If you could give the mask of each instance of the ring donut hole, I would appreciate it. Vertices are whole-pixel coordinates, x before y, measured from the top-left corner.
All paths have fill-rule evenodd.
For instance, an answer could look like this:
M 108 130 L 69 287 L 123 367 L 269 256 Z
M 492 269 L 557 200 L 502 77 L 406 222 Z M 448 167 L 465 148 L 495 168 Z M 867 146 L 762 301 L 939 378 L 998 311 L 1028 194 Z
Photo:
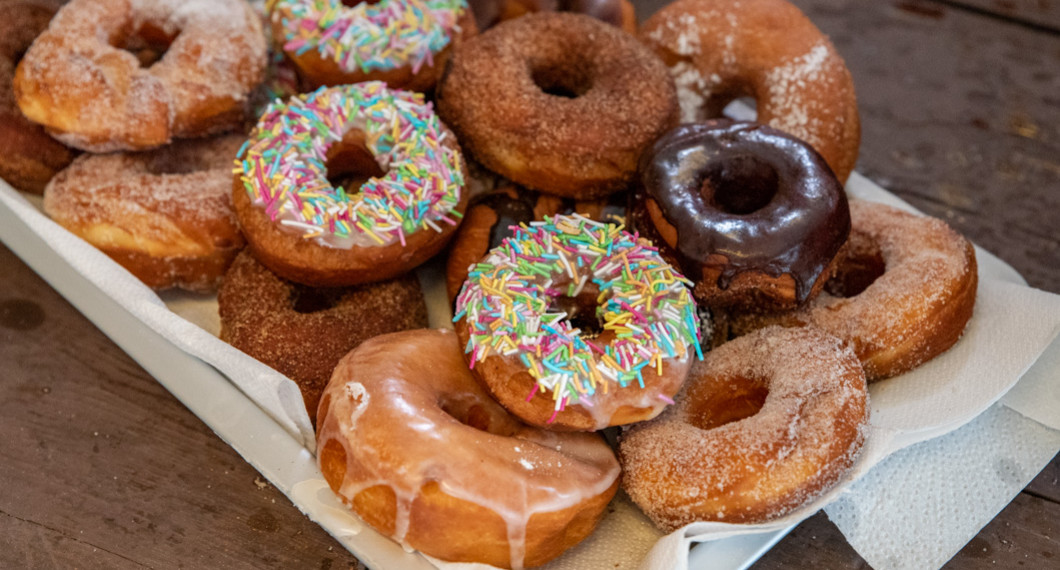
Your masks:
M 587 284 L 577 296 L 560 295 L 553 297 L 548 312 L 562 312 L 567 315 L 566 319 L 573 328 L 580 329 L 582 338 L 597 338 L 604 330 L 603 325 L 597 313 L 599 290 L 597 286 Z
M 744 154 L 712 163 L 705 172 L 701 190 L 702 197 L 714 208 L 733 215 L 749 215 L 767 206 L 778 193 L 779 183 L 779 175 L 774 166 L 754 155 Z
M 761 411 L 769 394 L 769 390 L 766 383 L 748 377 L 736 376 L 729 377 L 721 376 L 698 382 L 691 387 L 687 398 L 689 423 L 696 428 L 704 430 L 712 430 L 727 424 L 755 416 Z
M 364 131 L 357 129 L 353 129 L 345 134 L 343 138 L 328 148 L 326 156 L 327 180 L 336 188 L 342 187 L 349 194 L 356 194 L 362 185 L 372 178 L 382 177 L 386 174 L 368 149 Z
M 169 33 L 150 22 L 144 22 L 139 29 L 124 35 L 120 33 L 110 39 L 110 44 L 114 47 L 131 53 L 139 62 L 141 68 L 150 68 L 156 63 L 163 59 L 170 46 L 175 42 L 180 33 L 179 29 L 174 33 Z
M 837 264 L 835 275 L 825 284 L 824 289 L 827 293 L 835 297 L 848 298 L 856 296 L 864 291 L 886 272 L 886 264 L 881 251 L 877 245 L 868 243 L 859 243 L 849 242 L 848 250 L 843 257 Z
M 315 288 L 291 282 L 290 295 L 290 304 L 293 311 L 302 314 L 309 314 L 326 311 L 338 305 L 345 293 L 344 289 L 334 288 Z
M 575 99 L 584 95 L 593 88 L 593 78 L 588 65 L 572 65 L 568 64 L 560 65 L 544 63 L 537 65 L 531 64 L 530 75 L 533 82 L 544 94 L 559 98 Z

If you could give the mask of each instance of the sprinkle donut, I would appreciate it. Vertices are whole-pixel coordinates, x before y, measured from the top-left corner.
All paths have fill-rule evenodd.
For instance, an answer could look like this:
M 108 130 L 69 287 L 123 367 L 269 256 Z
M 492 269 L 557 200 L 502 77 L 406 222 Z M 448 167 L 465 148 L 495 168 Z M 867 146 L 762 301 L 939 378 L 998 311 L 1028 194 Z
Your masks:
M 270 0 L 266 5 L 275 37 L 282 40 L 282 48 L 309 88 L 381 80 L 392 87 L 424 92 L 432 89 L 444 68 L 453 44 L 476 33 L 475 20 L 466 0 L 382 0 L 377 3 L 365 2 L 349 7 L 340 0 Z
M 831 43 L 799 9 L 786 0 L 744 0 L 738 3 L 719 0 L 678 0 L 663 8 L 642 25 L 639 38 L 663 59 L 675 81 L 681 103 L 682 122 L 720 116 L 725 104 L 746 94 L 756 100 L 757 120 L 808 142 L 825 158 L 840 182 L 845 182 L 855 165 L 860 141 L 860 125 L 853 80 L 844 62 Z
M 321 400 L 317 434 L 318 464 L 331 489 L 370 525 L 405 546 L 450 562 L 478 562 L 506 568 L 542 566 L 592 533 L 618 488 L 619 466 L 612 450 L 600 435 L 589 433 L 559 433 L 528 426 L 509 414 L 480 387 L 461 358 L 458 340 L 451 331 L 419 330 L 374 337 L 341 360 Z
M 662 529 L 668 533 L 696 520 L 736 523 L 761 523 L 781 517 L 816 499 L 840 482 L 853 466 L 865 440 L 869 410 L 865 377 L 854 353 L 840 340 L 813 328 L 790 329 L 771 327 L 732 341 L 707 354 L 693 369 L 677 404 L 652 421 L 634 426 L 620 437 L 619 455 L 623 466 L 623 487 L 634 501 Z
M 244 233 L 258 260 L 284 278 L 311 286 L 340 286 L 388 279 L 410 270 L 440 251 L 454 232 L 466 205 L 466 166 L 456 141 L 420 94 L 389 89 L 380 81 L 318 90 L 272 106 L 265 112 L 236 161 L 233 201 Z M 328 175 L 335 172 L 371 176 L 356 192 L 333 186 Z
M 247 3 L 237 0 L 161 0 L 153 3 L 128 0 L 74 0 L 62 8 L 46 30 L 34 43 L 16 70 L 15 92 L 22 113 L 68 145 L 94 152 L 147 149 L 167 144 L 174 138 L 193 138 L 240 128 L 249 109 L 249 94 L 263 79 L 266 62 L 266 47 L 260 20 Z
M 594 222 L 577 215 L 556 217 L 524 226 L 473 268 L 456 302 L 454 319 L 472 369 L 504 406 L 530 424 L 560 429 L 592 430 L 653 418 L 667 405 L 683 383 L 694 354 L 700 351 L 698 318 L 687 281 L 661 260 L 656 250 L 617 226 Z

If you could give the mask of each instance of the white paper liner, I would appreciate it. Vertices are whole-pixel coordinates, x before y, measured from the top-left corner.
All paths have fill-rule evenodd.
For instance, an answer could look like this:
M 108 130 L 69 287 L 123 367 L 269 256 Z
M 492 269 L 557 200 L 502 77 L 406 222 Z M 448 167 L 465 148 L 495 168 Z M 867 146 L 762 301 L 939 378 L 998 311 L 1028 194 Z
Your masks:
M 692 524 L 659 542 L 660 533 L 624 498 L 617 500 L 601 528 L 584 543 L 548 566 L 556 568 L 613 568 L 616 560 L 627 563 L 644 558 L 644 567 L 670 569 L 672 560 L 686 561 L 689 543 L 786 528 L 808 517 L 843 493 L 850 483 L 889 454 L 914 443 L 945 434 L 972 420 L 1003 395 L 1051 342 L 1060 327 L 1060 297 L 1018 285 L 1021 279 L 1010 267 L 979 248 L 980 287 L 976 310 L 965 337 L 950 351 L 915 372 L 873 386 L 871 403 L 873 417 L 869 440 L 854 473 L 839 487 L 796 513 L 767 525 Z M 216 367 L 308 450 L 314 449 L 313 433 L 296 384 L 217 339 L 216 301 L 211 297 L 168 292 L 161 298 L 104 255 L 41 215 L 38 204 L 31 204 L 5 184 L 0 184 L 0 201 L 71 266 L 128 311 L 180 349 Z M 334 508 L 321 499 L 322 493 L 304 491 L 320 487 L 319 472 L 290 491 L 293 502 L 355 553 L 364 557 L 363 544 L 354 538 L 374 533 L 349 513 Z M 439 262 L 419 271 L 426 290 L 432 326 L 450 326 Z M 907 204 L 855 173 L 847 185 L 850 195 L 910 209 Z M 887 384 L 916 386 L 908 392 L 891 388 Z M 655 544 L 652 554 L 645 558 L 646 549 Z

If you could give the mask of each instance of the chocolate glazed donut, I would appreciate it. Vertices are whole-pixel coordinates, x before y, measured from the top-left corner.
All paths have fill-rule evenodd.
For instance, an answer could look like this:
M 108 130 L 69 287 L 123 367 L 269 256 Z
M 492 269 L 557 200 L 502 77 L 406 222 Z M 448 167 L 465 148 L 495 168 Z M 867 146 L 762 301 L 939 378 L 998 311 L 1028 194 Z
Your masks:
M 782 309 L 800 306 L 818 293 L 832 271 L 834 261 L 850 233 L 850 216 L 846 195 L 822 157 L 807 144 L 776 129 L 754 123 L 714 120 L 702 123 L 681 125 L 665 134 L 642 159 L 640 170 L 643 197 L 634 216 L 640 229 L 671 247 L 688 275 L 696 281 L 695 293 L 702 303 L 715 307 L 766 307 Z

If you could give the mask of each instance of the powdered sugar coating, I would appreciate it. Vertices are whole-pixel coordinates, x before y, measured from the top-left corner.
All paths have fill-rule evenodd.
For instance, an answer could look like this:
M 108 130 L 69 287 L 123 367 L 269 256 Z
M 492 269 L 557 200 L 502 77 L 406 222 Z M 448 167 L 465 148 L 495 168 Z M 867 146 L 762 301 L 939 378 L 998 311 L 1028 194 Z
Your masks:
M 751 95 L 757 102 L 758 120 L 806 141 L 824 156 L 841 181 L 847 178 L 856 161 L 860 135 L 860 128 L 852 79 L 841 58 L 831 44 L 799 10 L 785 0 L 744 0 L 740 2 L 724 2 L 720 0 L 678 0 L 659 11 L 642 26 L 640 37 L 661 56 L 668 66 L 677 86 L 683 122 L 691 122 L 720 115 L 726 103 L 740 96 Z
M 620 439 L 620 458 L 623 465 L 623 487 L 656 524 L 668 532 L 695 521 L 762 522 L 789 514 L 834 486 L 848 472 L 863 445 L 868 417 L 867 394 L 864 376 L 856 356 L 838 339 L 812 328 L 788 329 L 773 327 L 736 339 L 707 354 L 702 362 L 695 365 L 677 402 L 655 420 L 631 427 Z M 745 402 L 767 391 L 757 410 Z M 742 405 L 746 412 L 733 417 L 732 409 Z

